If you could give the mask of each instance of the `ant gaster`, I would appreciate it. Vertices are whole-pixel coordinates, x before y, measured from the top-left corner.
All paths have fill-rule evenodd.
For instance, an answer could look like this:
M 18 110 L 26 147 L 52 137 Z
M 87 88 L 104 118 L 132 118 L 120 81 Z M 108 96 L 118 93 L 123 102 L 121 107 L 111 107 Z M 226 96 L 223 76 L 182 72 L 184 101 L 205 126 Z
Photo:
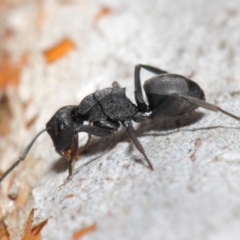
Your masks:
M 147 65 L 138 64 L 135 68 L 134 79 L 135 77 L 135 97 L 136 105 L 129 100 L 125 93 L 125 88 L 120 88 L 117 82 L 113 83 L 112 88 L 107 88 L 95 92 L 85 97 L 79 105 L 65 106 L 58 110 L 48 122 L 45 129 L 38 133 L 26 148 L 20 157 L 0 178 L 0 182 L 22 161 L 26 158 L 27 154 L 37 138 L 46 130 L 49 134 L 57 152 L 68 160 L 69 178 L 72 174 L 73 163 L 78 154 L 78 133 L 83 132 L 100 137 L 105 137 L 113 134 L 118 131 L 121 123 L 126 129 L 132 141 L 138 150 L 144 157 L 147 162 L 150 169 L 153 170 L 153 167 L 136 135 L 131 121 L 139 122 L 143 122 L 149 119 L 155 119 L 164 116 L 175 116 L 184 114 L 192 111 L 199 107 L 201 107 L 215 112 L 219 111 L 230 117 L 240 120 L 240 118 L 230 113 L 223 110 L 218 106 L 205 102 L 205 96 L 203 91 L 197 83 L 183 76 L 169 73 L 160 69 Z M 147 80 L 143 86 L 148 102 L 146 103 L 143 96 L 140 78 L 140 73 L 141 67 L 157 75 Z M 85 121 L 90 124 L 84 125 Z

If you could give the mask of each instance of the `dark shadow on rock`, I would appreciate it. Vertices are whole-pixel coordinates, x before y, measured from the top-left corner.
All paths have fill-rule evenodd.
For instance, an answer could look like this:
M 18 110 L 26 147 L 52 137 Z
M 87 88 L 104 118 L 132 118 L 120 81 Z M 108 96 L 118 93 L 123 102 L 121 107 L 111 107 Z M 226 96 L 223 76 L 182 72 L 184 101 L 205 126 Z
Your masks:
M 61 157 L 52 165 L 51 170 L 52 170 L 57 173 L 59 173 L 64 172 L 68 170 L 68 164 L 67 160 L 63 157 Z
M 79 173 L 81 169 L 93 162 L 94 162 L 107 153 L 108 152 L 103 152 L 105 153 L 101 154 L 98 156 L 85 163 L 77 168 L 75 172 L 74 171 L 73 176 Z
M 164 117 L 154 120 L 145 122 L 139 125 L 136 130 L 136 134 L 138 137 L 145 136 L 164 136 L 173 134 L 180 131 L 191 132 L 204 130 L 208 130 L 220 128 L 228 129 L 230 128 L 235 129 L 239 129 L 240 127 L 213 126 L 199 128 L 189 129 L 181 129 L 181 127 L 191 126 L 191 124 L 195 123 L 201 119 L 205 115 L 200 112 L 192 112 L 187 114 L 179 116 L 173 117 Z M 80 158 L 75 161 L 81 161 L 81 157 L 88 157 L 92 155 L 99 154 L 99 155 L 88 162 L 82 165 L 77 171 L 83 167 L 89 164 L 113 149 L 117 143 L 122 142 L 131 142 L 130 138 L 124 128 L 121 128 L 118 133 L 114 134 L 113 136 L 100 138 L 98 137 L 93 137 L 87 146 L 82 150 L 80 145 L 79 152 L 80 150 Z M 52 169 L 56 172 L 63 172 L 68 170 L 68 164 L 65 158 L 62 157 L 53 164 Z M 140 161 L 140 159 L 134 159 L 138 162 L 145 162 L 143 156 Z M 164 133 L 161 131 L 170 131 Z

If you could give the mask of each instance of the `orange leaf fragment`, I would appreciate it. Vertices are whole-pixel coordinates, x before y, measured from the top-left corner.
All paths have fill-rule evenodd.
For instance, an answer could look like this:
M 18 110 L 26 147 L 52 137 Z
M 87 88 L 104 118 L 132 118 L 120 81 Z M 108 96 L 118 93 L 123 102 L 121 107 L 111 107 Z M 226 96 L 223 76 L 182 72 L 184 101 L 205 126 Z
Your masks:
M 48 220 L 47 218 L 45 221 L 44 219 L 44 221 L 40 223 L 36 226 L 34 228 L 33 227 L 31 231 L 33 236 L 35 236 L 39 235 L 40 237 L 40 233 L 42 229 L 46 224 Z
M 62 41 L 55 46 L 45 51 L 44 50 L 44 55 L 47 62 L 50 63 L 51 63 L 66 55 L 69 51 L 74 49 L 75 48 L 75 44 L 69 39 L 66 39 Z
M 96 225 L 95 223 L 91 225 L 80 230 L 76 232 L 72 235 L 72 240 L 77 240 L 79 239 L 85 235 L 95 230 L 96 229 Z
M 34 214 L 34 209 L 32 209 L 30 213 L 27 221 L 25 227 L 24 232 L 22 238 L 22 240 L 32 240 L 32 235 L 31 230 L 32 226 L 32 222 Z
M 3 95 L 1 100 L 0 101 L 0 132 L 0 136 L 3 135 L 10 133 L 11 127 L 10 129 L 10 124 L 12 116 L 11 110 L 10 108 L 9 101 L 7 97 L 8 96 Z
M 3 240 L 9 240 L 10 238 L 6 225 L 2 222 L 0 224 L 0 239 Z
M 36 115 L 32 117 L 29 121 L 27 121 L 25 125 L 26 125 L 26 128 L 30 128 L 34 123 L 37 119 L 38 118 L 38 114 L 36 114 Z
M 73 194 L 69 194 L 65 197 L 67 198 L 65 199 L 74 197 L 74 195 Z
M 7 86 L 7 85 L 11 85 L 10 84 L 16 87 L 18 86 L 20 79 L 21 69 L 24 64 L 26 64 L 27 60 L 27 54 L 23 55 L 19 62 L 16 63 L 12 62 L 12 61 L 8 53 L 4 53 L 0 55 L 0 90 L 4 90 Z
M 32 209 L 30 213 L 27 221 L 26 224 L 22 238 L 22 240 L 40 240 L 41 238 L 41 237 L 40 233 L 42 229 L 46 224 L 48 220 L 46 220 L 40 223 L 36 226 L 32 228 L 32 224 L 34 213 L 34 209 Z
M 101 19 L 107 15 L 111 13 L 111 9 L 107 7 L 102 7 L 102 9 L 96 14 L 95 19 L 96 21 L 97 19 L 97 21 Z

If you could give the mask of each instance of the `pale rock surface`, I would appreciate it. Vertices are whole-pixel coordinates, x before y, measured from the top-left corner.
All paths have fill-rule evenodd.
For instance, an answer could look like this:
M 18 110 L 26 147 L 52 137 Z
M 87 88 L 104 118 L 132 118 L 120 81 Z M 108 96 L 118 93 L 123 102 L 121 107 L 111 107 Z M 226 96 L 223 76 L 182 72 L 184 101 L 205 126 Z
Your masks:
M 73 232 L 95 223 L 96 230 L 86 235 L 81 239 L 102 240 L 110 239 L 149 240 L 238 240 L 240 235 L 240 154 L 239 129 L 240 123 L 221 114 L 200 109 L 194 113 L 178 118 L 165 118 L 139 125 L 135 125 L 138 136 L 154 166 L 155 170 L 151 172 L 123 130 L 114 136 L 105 139 L 94 138 L 88 148 L 88 154 L 83 155 L 76 163 L 72 180 L 63 186 L 68 173 L 64 161 L 55 153 L 50 138 L 45 134 L 38 139 L 30 154 L 28 163 L 16 171 L 34 185 L 30 206 L 24 210 L 27 216 L 18 219 L 21 231 L 30 209 L 35 208 L 34 224 L 49 219 L 42 231 L 42 240 L 62 240 L 71 239 Z M 0 168 L 5 169 L 14 161 L 30 139 L 43 128 L 55 111 L 64 105 L 77 104 L 88 94 L 111 85 L 113 81 L 118 81 L 122 87 L 126 87 L 129 98 L 134 101 L 133 74 L 135 64 L 140 63 L 150 64 L 172 72 L 190 76 L 204 89 L 208 101 L 240 116 L 240 1 L 201 0 L 195 1 L 162 0 L 136 1 L 99 0 L 70 1 L 68 5 L 55 0 L 44 0 L 41 5 L 46 19 L 40 30 L 36 30 L 33 25 L 40 6 L 28 3 L 21 8 L 16 8 L 6 21 L 18 30 L 18 43 L 10 42 L 8 47 L 16 58 L 26 49 L 30 50 L 30 63 L 22 72 L 19 96 L 12 99 L 12 107 L 15 111 L 15 119 L 12 124 L 13 134 L 0 142 L 3 150 Z M 76 45 L 76 49 L 60 60 L 52 64 L 46 64 L 42 55 L 42 51 L 54 45 L 65 37 L 70 38 Z M 6 196 L 7 178 L 3 185 L 0 201 L 2 214 L 13 208 L 13 204 Z M 38 112 L 36 124 L 29 131 L 20 121 L 31 117 Z M 97 21 L 95 17 L 104 5 L 110 9 L 110 13 Z M 21 104 L 33 98 L 33 100 L 26 110 L 21 109 Z M 86 134 L 79 134 L 81 146 L 86 142 Z M 142 77 L 145 79 L 151 75 L 143 71 Z M 13 240 L 21 237 L 12 232 Z M 6 222 L 11 226 L 11 219 Z

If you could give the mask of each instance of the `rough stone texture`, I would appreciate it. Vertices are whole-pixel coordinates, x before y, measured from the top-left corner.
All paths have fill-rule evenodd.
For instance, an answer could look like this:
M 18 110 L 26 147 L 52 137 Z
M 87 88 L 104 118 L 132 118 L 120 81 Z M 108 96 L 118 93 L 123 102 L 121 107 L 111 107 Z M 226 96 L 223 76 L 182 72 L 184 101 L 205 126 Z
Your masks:
M 97 229 L 82 239 L 106 239 L 207 240 L 238 240 L 240 233 L 240 162 L 239 122 L 220 114 L 200 109 L 194 113 L 178 118 L 168 118 L 136 126 L 138 136 L 154 166 L 155 171 L 151 172 L 123 130 L 113 137 L 104 139 L 94 138 L 87 149 L 88 153 L 82 156 L 76 163 L 72 180 L 64 185 L 67 175 L 65 163 L 55 152 L 49 137 L 45 134 L 38 139 L 27 160 L 15 171 L 19 177 L 14 184 L 22 186 L 23 180 L 34 186 L 30 206 L 36 209 L 34 224 L 49 219 L 42 231 L 42 240 L 69 240 L 74 232 L 95 222 Z M 133 72 L 135 63 L 145 63 L 160 67 L 168 71 L 190 76 L 204 89 L 208 101 L 214 103 L 231 112 L 240 115 L 240 31 L 240 1 L 234 0 L 230 2 L 217 0 L 211 1 L 205 0 L 191 1 L 165 0 L 133 1 L 101 0 L 68 1 L 44 0 L 40 5 L 28 2 L 13 10 L 6 18 L 6 23 L 16 29 L 17 37 L 6 46 L 16 58 L 27 49 L 30 55 L 30 62 L 23 70 L 17 97 L 9 90 L 14 117 L 11 123 L 12 134 L 1 140 L 1 159 L 0 170 L 4 170 L 13 162 L 26 145 L 26 141 L 43 128 L 55 111 L 63 105 L 76 104 L 88 94 L 111 85 L 113 81 L 118 81 L 122 87 L 126 87 L 127 94 L 133 101 Z M 60 60 L 51 64 L 45 62 L 42 54 L 43 50 L 52 46 L 67 36 L 76 44 L 76 49 Z M 14 202 L 6 198 L 9 178 L 2 185 L 0 201 L 2 217 L 14 207 Z M 21 120 L 30 118 L 37 113 L 38 117 L 33 127 L 27 129 Z M 17 239 L 18 232 L 14 231 L 12 218 L 6 218 L 13 239 Z M 111 11 L 96 21 L 96 16 L 103 7 L 108 7 Z M 41 9 L 44 19 L 40 26 L 36 27 L 36 19 Z M 17 227 L 21 229 L 27 217 L 19 217 Z M 26 110 L 21 106 L 32 99 Z M 85 140 L 85 134 L 80 134 L 82 146 Z M 144 71 L 143 78 L 151 76 Z

